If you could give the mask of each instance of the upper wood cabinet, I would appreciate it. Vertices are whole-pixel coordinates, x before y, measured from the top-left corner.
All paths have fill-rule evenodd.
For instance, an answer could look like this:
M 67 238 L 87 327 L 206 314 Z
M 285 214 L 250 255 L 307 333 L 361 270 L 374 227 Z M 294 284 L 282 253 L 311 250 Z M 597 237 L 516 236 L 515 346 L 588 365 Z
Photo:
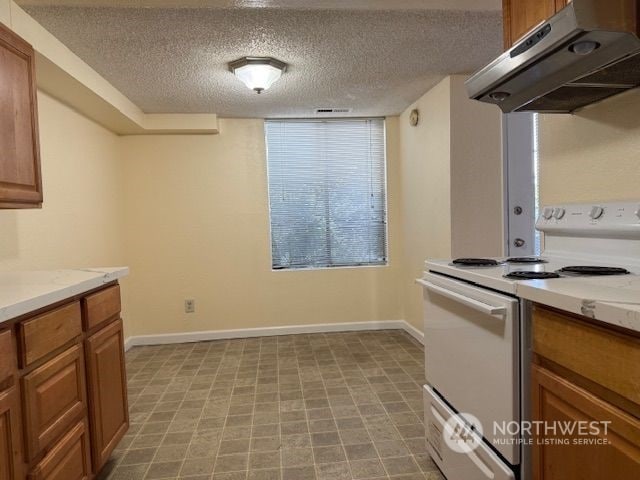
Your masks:
M 572 0 L 503 0 L 503 16 L 504 44 L 505 50 L 508 49 L 522 37 L 526 33 L 541 22 L 550 17 L 567 5 Z
M 42 189 L 38 132 L 37 97 L 34 50 L 30 45 L 0 23 L 0 208 L 36 208 L 42 205 Z

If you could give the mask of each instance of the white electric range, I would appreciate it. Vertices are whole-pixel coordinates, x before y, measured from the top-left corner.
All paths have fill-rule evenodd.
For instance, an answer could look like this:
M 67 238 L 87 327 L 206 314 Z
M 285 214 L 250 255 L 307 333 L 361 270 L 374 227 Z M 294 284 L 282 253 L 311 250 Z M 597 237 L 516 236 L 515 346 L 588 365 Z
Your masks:
M 517 425 L 528 418 L 530 343 L 529 335 L 531 302 L 517 297 L 519 287 L 544 281 L 547 289 L 588 280 L 598 285 L 589 292 L 590 300 L 628 304 L 632 302 L 640 303 L 640 297 L 618 286 L 640 276 L 640 201 L 625 203 L 561 205 L 544 208 L 535 226 L 544 234 L 544 251 L 539 257 L 431 260 L 425 262 L 425 274 L 417 282 L 423 286 L 426 384 L 424 391 L 428 451 L 448 480 L 501 480 L 530 478 L 529 448 Z M 589 315 L 588 309 L 579 313 Z

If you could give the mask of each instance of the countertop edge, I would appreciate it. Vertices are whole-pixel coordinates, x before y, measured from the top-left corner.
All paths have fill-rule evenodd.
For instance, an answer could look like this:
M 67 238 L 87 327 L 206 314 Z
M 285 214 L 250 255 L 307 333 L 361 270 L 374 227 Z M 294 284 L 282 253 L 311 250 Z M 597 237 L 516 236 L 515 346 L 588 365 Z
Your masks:
M 536 285 L 536 281 L 519 283 L 516 290 L 517 296 L 524 299 L 596 320 L 600 322 L 634 331 L 640 333 L 640 304 L 629 304 L 588 299 L 562 293 L 554 292 Z
M 19 299 L 14 303 L 0 307 L 0 327 L 6 322 L 21 316 L 97 288 L 101 286 L 118 280 L 128 275 L 129 271 L 129 267 L 111 267 L 107 268 L 93 268 L 53 270 L 49 272 L 40 272 L 43 276 L 49 273 L 53 276 L 56 274 L 60 275 L 66 273 L 70 274 L 82 272 L 94 275 L 78 281 L 73 281 L 66 285 L 60 285 L 59 288 L 52 282 L 52 288 L 45 292 Z

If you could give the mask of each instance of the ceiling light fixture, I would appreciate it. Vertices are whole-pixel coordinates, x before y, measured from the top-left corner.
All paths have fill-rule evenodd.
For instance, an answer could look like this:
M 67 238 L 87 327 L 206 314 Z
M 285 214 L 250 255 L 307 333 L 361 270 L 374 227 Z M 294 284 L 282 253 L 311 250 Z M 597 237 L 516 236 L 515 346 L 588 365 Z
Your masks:
M 282 73 L 286 70 L 287 64 L 271 57 L 244 57 L 229 63 L 229 70 L 250 89 L 254 90 L 259 94 L 266 90 L 281 77 Z

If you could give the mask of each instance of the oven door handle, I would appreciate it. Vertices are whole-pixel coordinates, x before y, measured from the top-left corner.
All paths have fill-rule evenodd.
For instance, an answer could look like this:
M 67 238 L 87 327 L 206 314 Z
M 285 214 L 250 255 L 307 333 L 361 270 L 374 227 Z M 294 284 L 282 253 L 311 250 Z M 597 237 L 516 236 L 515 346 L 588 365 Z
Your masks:
M 485 303 L 436 285 L 422 279 L 417 279 L 416 282 L 428 290 L 463 304 L 473 309 L 489 315 L 500 316 L 506 315 L 507 307 L 503 306 L 496 306 Z

